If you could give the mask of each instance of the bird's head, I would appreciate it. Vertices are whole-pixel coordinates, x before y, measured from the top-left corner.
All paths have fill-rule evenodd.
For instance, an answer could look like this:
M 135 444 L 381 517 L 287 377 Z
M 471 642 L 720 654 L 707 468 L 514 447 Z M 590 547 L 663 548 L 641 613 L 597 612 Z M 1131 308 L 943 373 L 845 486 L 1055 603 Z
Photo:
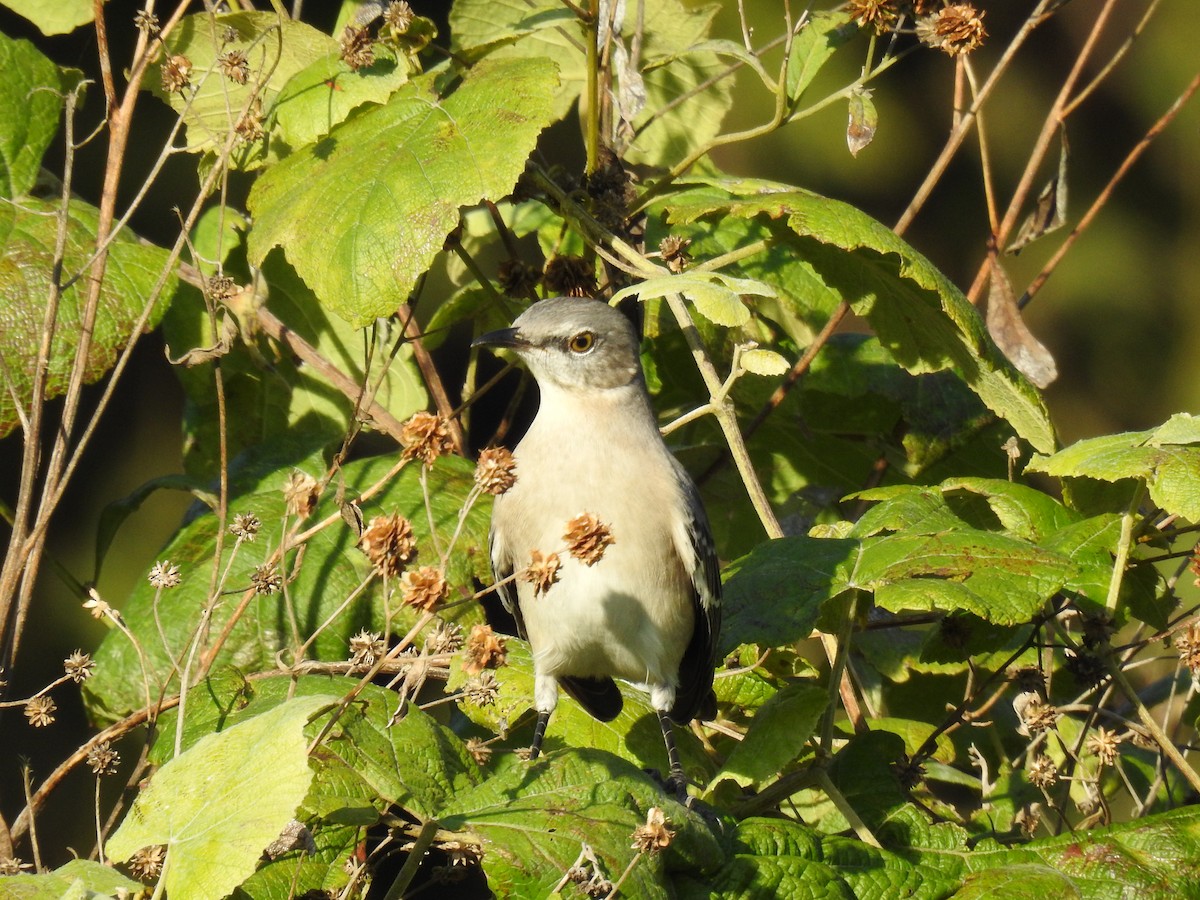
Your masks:
M 484 334 L 471 345 L 512 349 L 523 360 L 542 387 L 554 386 L 569 391 L 601 391 L 625 387 L 641 378 L 639 345 L 633 326 L 621 312 L 601 301 L 586 298 L 556 297 L 535 303 L 514 321 L 512 327 Z

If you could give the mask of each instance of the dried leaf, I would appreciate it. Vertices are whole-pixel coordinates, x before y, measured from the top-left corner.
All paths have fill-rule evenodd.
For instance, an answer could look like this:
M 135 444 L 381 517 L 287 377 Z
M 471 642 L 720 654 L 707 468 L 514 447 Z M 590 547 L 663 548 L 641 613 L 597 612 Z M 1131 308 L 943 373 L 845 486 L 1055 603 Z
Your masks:
M 1069 153 L 1066 133 L 1064 129 L 1060 137 L 1061 147 L 1058 171 L 1040 192 L 1035 208 L 1024 221 L 1006 252 L 1015 255 L 1029 243 L 1061 227 L 1065 222 L 1067 207 L 1067 166 Z
M 986 319 L 988 330 L 996 344 L 1015 367 L 1039 388 L 1045 388 L 1057 378 L 1057 368 L 1053 356 L 1032 334 L 1022 319 L 1011 284 L 998 260 L 993 260 Z
M 871 92 L 867 90 L 859 90 L 852 93 L 849 99 L 849 118 L 847 130 L 847 144 L 852 156 L 857 156 L 859 152 L 871 143 L 876 133 L 878 117 L 876 109 L 871 99 Z

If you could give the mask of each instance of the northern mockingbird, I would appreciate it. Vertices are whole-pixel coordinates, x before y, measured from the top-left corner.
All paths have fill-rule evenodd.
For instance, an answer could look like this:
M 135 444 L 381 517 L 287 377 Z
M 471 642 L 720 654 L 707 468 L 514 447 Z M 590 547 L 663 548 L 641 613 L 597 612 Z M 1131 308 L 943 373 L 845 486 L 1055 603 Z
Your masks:
M 598 300 L 562 297 L 537 302 L 515 320 L 512 327 L 483 335 L 472 344 L 511 349 L 524 361 L 540 387 L 540 405 L 532 425 L 515 449 L 516 483 L 495 501 L 491 527 L 491 558 L 500 596 L 533 651 L 537 720 L 529 756 L 536 759 L 561 686 L 601 722 L 614 719 L 623 707 L 615 677 L 646 689 L 663 731 L 674 789 L 682 793 L 686 784 L 671 725 L 716 716 L 712 689 L 722 587 L 710 529 L 696 486 L 663 443 L 641 371 L 638 339 L 629 320 L 617 310 Z M 568 522 L 589 513 L 610 530 L 612 542 L 598 559 L 579 559 L 566 551 Z M 513 575 L 529 568 L 534 553 L 559 555 L 557 580 L 534 582 Z

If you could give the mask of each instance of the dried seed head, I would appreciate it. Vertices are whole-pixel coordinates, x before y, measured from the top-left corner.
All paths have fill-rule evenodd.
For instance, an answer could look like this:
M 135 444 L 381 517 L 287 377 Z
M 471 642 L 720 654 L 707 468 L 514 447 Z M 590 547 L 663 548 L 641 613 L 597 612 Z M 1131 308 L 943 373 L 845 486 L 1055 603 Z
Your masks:
M 489 625 L 474 625 L 464 649 L 464 670 L 470 673 L 477 673 L 486 668 L 497 668 L 506 664 L 506 648 L 504 640 L 493 632 Z
M 81 683 L 87 679 L 93 674 L 94 662 L 90 655 L 76 649 L 69 657 L 64 660 L 64 669 L 67 675 L 76 683 Z
M 256 568 L 251 577 L 251 584 L 256 594 L 261 595 L 271 595 L 279 591 L 282 586 L 282 577 L 274 564 L 265 564 Z
M 231 276 L 219 275 L 209 279 L 206 286 L 206 296 L 215 303 L 228 303 L 241 289 Z
M 1173 639 L 1174 647 L 1180 658 L 1181 663 L 1192 671 L 1193 675 L 1200 673 L 1200 623 L 1193 623 L 1183 632 L 1175 635 Z
M 606 548 L 615 542 L 610 529 L 591 513 L 583 513 L 566 523 L 567 527 L 563 537 L 568 547 L 570 554 L 590 567 L 597 563 L 603 556 Z
M 492 748 L 480 738 L 472 737 L 466 741 L 466 749 L 478 766 L 484 766 L 488 763 L 493 753 Z
M 86 758 L 86 762 L 96 776 L 115 774 L 120 763 L 120 757 L 118 752 L 112 749 L 109 742 L 104 741 L 89 749 Z
M 354 71 L 371 65 L 375 62 L 374 41 L 367 28 L 351 24 L 346 26 L 339 43 L 342 60 Z
M 152 568 L 148 576 L 149 583 L 156 588 L 174 588 L 181 583 L 180 567 L 172 565 L 169 561 L 159 561 Z
M 181 54 L 168 56 L 161 66 L 162 89 L 166 93 L 180 93 L 190 85 L 190 74 L 192 70 L 192 64 L 188 57 Z
M 417 548 L 411 523 L 398 513 L 390 516 L 377 516 L 372 519 L 358 541 L 358 546 L 366 555 L 378 573 L 386 577 L 394 577 L 400 575 L 408 564 L 416 558 Z
M 633 842 L 631 847 L 639 852 L 656 853 L 669 846 L 675 833 L 666 826 L 665 814 L 660 807 L 651 807 L 648 811 L 645 825 L 640 826 L 633 832 Z
M 1081 684 L 1090 687 L 1098 686 L 1104 679 L 1106 675 L 1106 668 L 1100 657 L 1090 652 L 1076 652 L 1068 648 L 1065 652 L 1065 663 L 1067 668 Z
M 1076 799 L 1076 807 L 1080 813 L 1086 816 L 1097 812 L 1102 806 L 1102 795 L 1096 782 L 1092 781 L 1085 781 L 1081 783 L 1083 789 L 1082 796 Z
M 128 864 L 131 875 L 136 879 L 143 882 L 157 881 L 162 872 L 162 868 L 166 853 L 166 845 L 155 845 L 140 849 L 130 859 Z
M 1024 693 L 1018 696 L 1013 704 L 1021 724 L 1018 728 L 1018 732 L 1025 736 L 1032 736 L 1054 728 L 1060 714 L 1054 706 L 1046 702 L 1035 694 Z
M 968 53 L 981 46 L 987 34 L 982 22 L 983 14 L 968 3 L 954 3 L 946 6 L 929 16 L 918 21 L 916 31 L 918 38 L 928 46 L 939 49 L 953 57 Z
M 896 0 L 850 0 L 847 6 L 847 10 L 853 19 L 863 27 L 872 27 L 879 35 L 888 31 L 895 25 L 898 14 Z
M 84 609 L 88 610 L 90 615 L 96 619 L 101 619 L 111 615 L 115 615 L 113 608 L 97 594 L 93 588 L 89 590 L 89 598 L 82 605 Z
M 956 650 L 964 649 L 972 633 L 971 625 L 966 616 L 950 615 L 943 618 L 939 624 L 939 635 L 947 647 Z
M 1058 771 L 1054 762 L 1048 755 L 1040 754 L 1033 759 L 1028 768 L 1027 774 L 1031 783 L 1041 789 L 1046 790 L 1053 786 L 1058 780 Z
M 379 632 L 369 632 L 364 629 L 350 639 L 349 643 L 350 655 L 349 661 L 357 668 L 369 668 L 387 653 L 387 647 Z
M 394 0 L 387 5 L 383 15 L 384 24 L 399 34 L 407 32 L 416 16 L 408 3 L 401 0 Z
M 447 421 L 441 417 L 425 411 L 414 414 L 401 428 L 401 441 L 404 447 L 403 456 L 408 459 L 421 459 L 427 467 L 432 465 L 435 459 L 453 451 L 453 444 L 450 435 Z
M 139 10 L 134 17 L 134 26 L 140 31 L 150 36 L 156 35 L 160 30 L 160 23 L 156 14 L 143 10 Z
M 504 447 L 493 447 L 481 451 L 475 472 L 475 481 L 482 491 L 495 495 L 503 494 L 516 483 L 516 464 L 512 453 Z
M 10 856 L 6 857 L 0 857 L 0 876 L 14 876 L 33 869 L 33 864 L 23 862 L 20 858 Z
M 1121 741 L 1116 732 L 1110 731 L 1102 727 L 1097 727 L 1087 740 L 1086 749 L 1097 757 L 1102 766 L 1110 766 L 1114 765 L 1118 755 Z
M 545 556 L 538 550 L 532 550 L 530 565 L 520 573 L 519 578 L 534 585 L 535 596 L 546 593 L 558 579 L 558 573 L 560 566 L 560 561 L 556 552 Z
M 597 289 L 594 265 L 589 260 L 576 256 L 555 256 L 546 263 L 543 273 L 543 282 L 548 292 L 553 295 L 563 295 L 575 297 L 594 297 Z
M 240 541 L 253 542 L 261 527 L 261 523 L 257 516 L 249 513 L 242 513 L 234 516 L 233 521 L 229 527 L 230 532 Z
M 32 697 L 25 703 L 24 713 L 30 724 L 34 727 L 47 727 L 55 721 L 54 713 L 57 708 L 53 699 L 47 695 Z
M 1035 666 L 1026 666 L 1016 670 L 1011 679 L 1016 682 L 1021 692 L 1041 695 L 1045 692 L 1045 679 L 1040 669 Z
M 240 143 L 252 143 L 262 139 L 264 135 L 262 108 L 261 102 L 257 97 L 247 110 L 239 119 L 235 126 L 234 130 Z
M 1014 817 L 1014 824 L 1028 837 L 1032 837 L 1041 822 L 1041 803 L 1033 802 L 1017 811 Z
M 683 271 L 691 260 L 686 251 L 692 242 L 691 238 L 684 238 L 674 235 L 669 235 L 660 242 L 659 251 L 662 259 L 673 273 L 679 273 Z
M 455 652 L 463 646 L 462 627 L 456 623 L 451 623 L 441 620 L 426 640 L 425 649 L 429 656 Z
M 1196 544 L 1189 565 L 1189 571 L 1195 576 L 1194 585 L 1200 588 L 1200 543 Z
M 305 518 L 311 514 L 315 508 L 319 494 L 316 480 L 310 476 L 298 470 L 294 470 L 290 475 L 288 481 L 284 487 L 284 496 L 289 514 Z
M 518 259 L 509 259 L 500 263 L 497 269 L 497 279 L 505 295 L 511 297 L 527 297 L 536 285 L 540 276 L 540 271 L 534 266 Z
M 483 856 L 483 849 L 479 844 L 456 841 L 446 841 L 440 845 L 440 849 L 448 855 L 451 867 L 458 866 L 462 867 L 478 865 Z
M 482 707 L 492 705 L 497 697 L 500 684 L 491 671 L 480 671 L 469 678 L 463 690 L 465 699 L 474 705 Z
M 429 566 L 425 566 L 405 572 L 400 579 L 404 603 L 426 611 L 431 611 L 441 604 L 448 592 L 448 586 L 444 574 L 440 568 Z
M 896 776 L 902 787 L 906 790 L 912 790 L 918 786 L 925 777 L 925 767 L 904 753 L 901 758 L 890 766 L 891 770 Z
M 249 72 L 248 60 L 243 50 L 231 49 L 220 55 L 217 61 L 222 74 L 230 80 L 238 84 L 243 85 L 247 83 Z
M 1084 645 L 1090 649 L 1106 646 L 1116 629 L 1111 616 L 1106 610 L 1095 613 L 1085 614 L 1082 619 L 1083 624 L 1082 633 Z

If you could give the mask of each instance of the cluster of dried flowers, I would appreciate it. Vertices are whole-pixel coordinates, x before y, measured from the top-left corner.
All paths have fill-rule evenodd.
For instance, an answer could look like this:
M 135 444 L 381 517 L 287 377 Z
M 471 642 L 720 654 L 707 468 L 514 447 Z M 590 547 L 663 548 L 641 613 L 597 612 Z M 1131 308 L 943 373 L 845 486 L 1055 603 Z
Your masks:
M 879 34 L 901 30 L 907 20 L 915 21 L 915 34 L 922 43 L 954 57 L 971 52 L 981 46 L 987 35 L 982 19 L 984 14 L 969 3 L 938 3 L 934 0 L 850 0 L 846 8 L 853 19 L 865 28 L 870 28 Z

